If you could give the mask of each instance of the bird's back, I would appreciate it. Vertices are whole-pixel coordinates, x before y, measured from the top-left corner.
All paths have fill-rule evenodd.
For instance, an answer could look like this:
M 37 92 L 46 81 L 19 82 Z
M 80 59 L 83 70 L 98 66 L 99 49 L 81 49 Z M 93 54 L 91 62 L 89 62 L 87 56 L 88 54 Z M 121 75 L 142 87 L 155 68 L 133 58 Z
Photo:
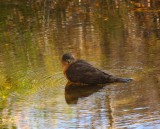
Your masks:
M 111 76 L 112 75 L 107 74 L 100 70 L 94 67 L 90 64 L 83 60 L 77 60 L 77 61 L 71 64 L 68 68 L 66 72 L 66 75 L 68 79 L 72 82 L 80 83 L 91 84 L 104 84 L 108 82 Z

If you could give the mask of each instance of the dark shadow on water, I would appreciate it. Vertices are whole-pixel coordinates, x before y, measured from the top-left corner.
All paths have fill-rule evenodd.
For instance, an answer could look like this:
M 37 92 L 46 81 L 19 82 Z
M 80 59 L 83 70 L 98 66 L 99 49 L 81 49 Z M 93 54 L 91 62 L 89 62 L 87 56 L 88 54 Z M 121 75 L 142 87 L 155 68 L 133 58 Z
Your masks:
M 73 84 L 69 84 L 67 83 L 65 87 L 65 99 L 67 104 L 77 104 L 79 98 L 86 97 L 87 97 L 96 92 L 97 92 L 105 86 L 107 85 L 87 85 Z
M 110 84 L 100 85 L 83 85 L 73 84 L 69 84 L 67 83 L 65 87 L 65 99 L 67 104 L 77 104 L 79 98 L 87 97 L 97 92 L 101 89 L 109 85 Z M 111 101 L 110 95 L 108 95 L 110 94 L 106 95 L 106 102 L 107 100 L 106 105 L 107 111 L 108 121 L 109 127 L 107 128 L 112 128 L 114 123 L 114 120 L 112 112 Z M 109 92 L 108 89 L 107 91 Z

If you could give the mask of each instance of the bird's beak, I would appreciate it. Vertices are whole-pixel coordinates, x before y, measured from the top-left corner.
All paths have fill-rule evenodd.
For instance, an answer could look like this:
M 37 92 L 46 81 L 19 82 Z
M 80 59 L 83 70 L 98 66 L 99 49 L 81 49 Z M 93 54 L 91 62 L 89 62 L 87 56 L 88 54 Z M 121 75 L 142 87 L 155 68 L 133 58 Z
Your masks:
M 66 62 L 69 64 L 72 62 L 69 58 Z

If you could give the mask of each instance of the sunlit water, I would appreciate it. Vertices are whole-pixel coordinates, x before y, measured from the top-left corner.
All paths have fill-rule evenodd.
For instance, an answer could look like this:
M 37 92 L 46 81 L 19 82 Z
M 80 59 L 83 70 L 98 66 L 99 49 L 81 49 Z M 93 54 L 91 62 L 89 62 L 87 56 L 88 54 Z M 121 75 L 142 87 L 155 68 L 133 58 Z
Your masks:
M 160 54 L 160 6 L 158 2 L 144 3 L 146 2 L 135 3 L 132 1 L 128 2 L 90 1 L 75 1 L 57 2 L 35 0 L 35 1 L 2 0 L 0 3 L 0 128 L 19 129 L 70 129 L 72 128 L 89 129 L 93 128 L 98 129 L 123 129 L 125 128 L 132 129 L 136 128 L 141 129 L 160 129 L 160 124 Z M 123 84 L 109 84 L 105 86 L 70 86 L 66 85 L 67 81 L 63 74 L 60 60 L 62 55 L 67 52 L 72 52 L 75 56 L 86 60 L 95 66 L 109 73 L 122 77 L 130 77 L 134 79 L 131 83 Z

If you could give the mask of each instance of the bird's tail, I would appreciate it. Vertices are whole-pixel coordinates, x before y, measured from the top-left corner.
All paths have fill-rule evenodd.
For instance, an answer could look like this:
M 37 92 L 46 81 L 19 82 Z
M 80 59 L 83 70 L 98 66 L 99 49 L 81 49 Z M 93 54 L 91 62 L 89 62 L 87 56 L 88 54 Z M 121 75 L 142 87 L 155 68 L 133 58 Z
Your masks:
M 116 82 L 127 83 L 132 81 L 134 79 L 128 78 L 123 78 L 115 77 L 111 76 L 110 78 L 110 82 Z
M 116 78 L 116 82 L 119 82 L 126 83 L 130 82 L 134 79 L 129 78 Z

